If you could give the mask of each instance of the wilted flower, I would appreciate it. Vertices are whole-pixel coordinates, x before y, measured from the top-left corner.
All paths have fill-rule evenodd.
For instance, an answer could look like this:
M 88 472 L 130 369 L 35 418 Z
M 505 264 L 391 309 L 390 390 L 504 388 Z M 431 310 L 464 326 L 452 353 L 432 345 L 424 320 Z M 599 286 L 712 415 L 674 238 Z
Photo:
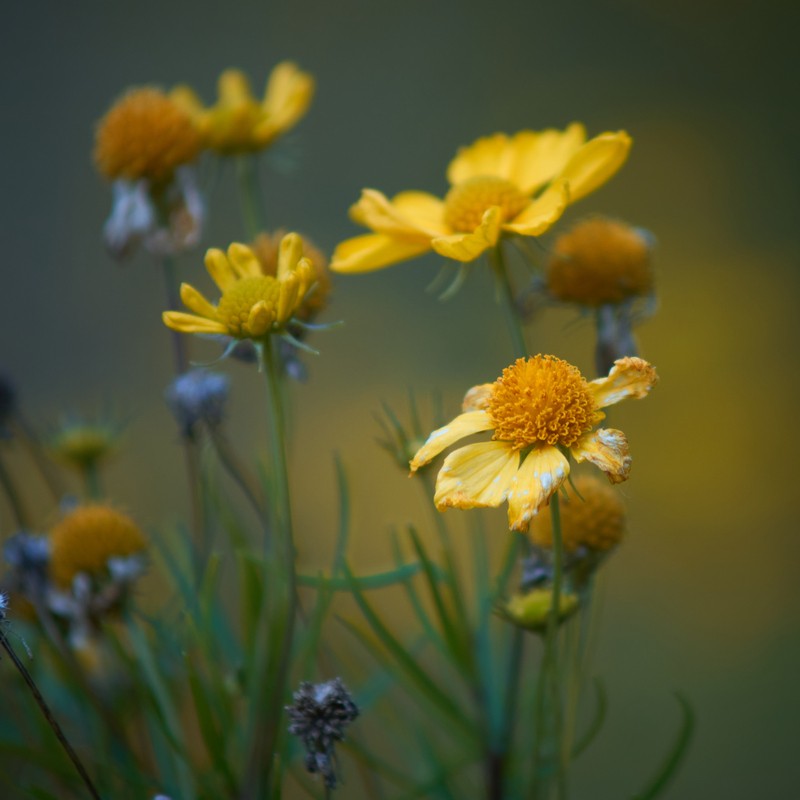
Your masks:
M 182 436 L 192 439 L 199 425 L 205 425 L 211 428 L 217 427 L 222 421 L 230 386 L 230 379 L 226 374 L 200 369 L 194 369 L 176 377 L 165 391 L 166 401 L 181 430 Z

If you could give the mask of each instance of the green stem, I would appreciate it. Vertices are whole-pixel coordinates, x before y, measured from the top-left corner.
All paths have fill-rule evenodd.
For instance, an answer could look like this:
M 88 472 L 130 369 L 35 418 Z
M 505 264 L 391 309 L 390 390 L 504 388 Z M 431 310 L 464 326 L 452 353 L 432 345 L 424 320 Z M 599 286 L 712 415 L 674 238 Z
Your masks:
M 252 155 L 243 155 L 238 158 L 236 165 L 242 214 L 244 219 L 246 235 L 252 240 L 264 229 L 264 223 L 266 216 L 258 178 L 257 165 L 258 167 L 257 157 Z
M 100 500 L 102 496 L 102 492 L 97 461 L 92 459 L 84 465 L 83 471 L 83 475 L 85 486 L 86 497 L 90 500 L 95 501 Z
M 267 514 L 264 502 L 261 498 L 256 482 L 253 476 L 241 462 L 226 436 L 217 428 L 210 428 L 210 437 L 220 462 L 247 499 L 260 519 L 264 520 L 265 526 L 267 522 Z
M 529 356 L 529 351 L 525 340 L 524 331 L 514 300 L 514 291 L 502 246 L 502 239 L 490 253 L 490 259 L 495 277 L 498 299 L 502 307 L 513 346 L 515 358 L 525 358 Z

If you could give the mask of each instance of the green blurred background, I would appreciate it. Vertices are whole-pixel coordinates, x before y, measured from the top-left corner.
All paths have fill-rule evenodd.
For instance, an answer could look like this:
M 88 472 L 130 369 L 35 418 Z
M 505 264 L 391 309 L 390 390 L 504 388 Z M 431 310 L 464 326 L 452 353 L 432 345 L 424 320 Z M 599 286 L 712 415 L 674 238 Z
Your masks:
M 290 57 L 316 76 L 319 90 L 309 115 L 263 165 L 271 223 L 305 232 L 329 252 L 339 240 L 358 233 L 345 214 L 363 186 L 445 192 L 444 170 L 457 147 L 487 133 L 585 122 L 591 134 L 625 127 L 636 140 L 629 163 L 609 185 L 570 211 L 564 223 L 598 210 L 646 227 L 656 235 L 660 313 L 638 331 L 643 355 L 656 364 L 663 380 L 646 403 L 627 404 L 614 417 L 632 441 L 635 471 L 623 490 L 630 507 L 632 535 L 607 568 L 597 670 L 607 681 L 612 706 L 605 733 L 576 767 L 575 796 L 603 800 L 628 796 L 651 774 L 679 724 L 673 690 L 685 691 L 696 706 L 699 724 L 691 756 L 667 796 L 689 800 L 796 797 L 800 783 L 798 675 L 798 525 L 791 504 L 798 447 L 796 404 L 798 157 L 796 34 L 800 20 L 789 2 L 744 3 L 611 0 L 380 3 L 363 0 L 251 3 L 169 2 L 7 3 L 1 37 L 4 174 L 2 241 L 5 300 L 0 322 L 3 369 L 14 378 L 28 415 L 44 424 L 66 410 L 90 412 L 110 403 L 132 417 L 126 446 L 107 475 L 111 495 L 151 529 L 188 515 L 180 446 L 161 394 L 172 372 L 160 274 L 143 253 L 120 267 L 105 254 L 99 232 L 110 207 L 110 190 L 92 169 L 93 124 L 127 85 L 190 83 L 210 102 L 222 68 L 240 66 L 259 88 L 276 61 Z M 339 450 L 352 478 L 355 505 L 354 558 L 364 570 L 387 564 L 389 524 L 423 516 L 418 492 L 373 442 L 379 431 L 371 416 L 382 399 L 402 409 L 407 386 L 442 391 L 452 413 L 466 387 L 495 378 L 512 353 L 487 275 L 479 274 L 446 305 L 423 291 L 440 265 L 435 255 L 370 275 L 337 278 L 329 319 L 345 319 L 347 326 L 315 340 L 324 353 L 310 364 L 310 380 L 293 390 L 293 474 L 303 565 L 323 564 L 336 520 L 332 453 Z M 534 350 L 559 354 L 591 372 L 592 329 L 564 311 L 550 311 L 529 330 Z M 263 439 L 259 377 L 239 364 L 223 366 L 234 378 L 230 422 L 243 448 Z M 242 235 L 231 169 L 220 173 L 204 245 L 223 245 Z M 207 287 L 199 256 L 182 259 L 180 277 Z M 214 350 L 201 344 L 193 352 L 200 361 L 213 358 Z M 12 525 L 7 507 L 0 506 L 4 536 Z M 44 525 L 55 511 L 42 505 L 38 513 Z

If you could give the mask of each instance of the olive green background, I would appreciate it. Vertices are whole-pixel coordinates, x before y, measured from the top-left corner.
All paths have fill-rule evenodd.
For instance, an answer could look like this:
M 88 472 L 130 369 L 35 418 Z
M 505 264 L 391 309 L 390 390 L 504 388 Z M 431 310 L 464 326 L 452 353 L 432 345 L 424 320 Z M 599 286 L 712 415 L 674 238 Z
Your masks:
M 111 193 L 91 167 L 93 124 L 128 85 L 190 83 L 210 102 L 221 69 L 238 65 L 261 87 L 272 64 L 290 57 L 317 77 L 319 91 L 308 116 L 263 164 L 270 224 L 301 230 L 327 250 L 358 231 L 345 213 L 363 186 L 445 192 L 444 170 L 457 147 L 488 133 L 585 122 L 590 133 L 626 128 L 636 141 L 628 164 L 610 184 L 569 211 L 564 224 L 598 210 L 646 227 L 656 235 L 660 313 L 638 331 L 643 355 L 657 365 L 662 381 L 647 400 L 615 409 L 613 422 L 629 434 L 635 461 L 632 479 L 621 488 L 630 506 L 631 536 L 607 567 L 596 667 L 608 685 L 612 709 L 603 735 L 575 769 L 575 797 L 614 800 L 632 795 L 658 764 L 679 722 L 674 689 L 692 698 L 699 724 L 690 758 L 666 797 L 692 800 L 794 797 L 799 783 L 798 621 L 797 454 L 798 141 L 796 31 L 790 3 L 604 0 L 457 2 L 356 0 L 258 3 L 140 2 L 7 3 L 0 50 L 3 160 L 1 366 L 16 381 L 26 413 L 43 424 L 67 409 L 89 413 L 108 404 L 131 417 L 127 442 L 106 476 L 110 495 L 152 531 L 188 514 L 180 448 L 161 393 L 172 373 L 161 277 L 144 253 L 121 266 L 105 255 L 100 236 Z M 466 387 L 493 379 L 511 359 L 511 348 L 483 270 L 448 304 L 424 292 L 441 260 L 434 255 L 369 275 L 338 277 L 328 319 L 344 319 L 347 326 L 315 339 L 323 354 L 310 364 L 310 380 L 293 389 L 293 485 L 304 566 L 324 564 L 335 522 L 332 452 L 339 451 L 351 475 L 354 497 L 354 560 L 365 570 L 387 564 L 389 524 L 424 517 L 417 489 L 373 443 L 378 430 L 371 416 L 382 398 L 402 410 L 407 386 L 442 391 L 453 414 Z M 567 311 L 549 311 L 529 329 L 534 351 L 553 352 L 591 372 L 592 328 Z M 260 377 L 239 364 L 223 365 L 234 378 L 229 421 L 244 451 L 263 441 Z M 218 173 L 204 245 L 222 246 L 243 236 L 231 169 Z M 199 254 L 181 260 L 181 277 L 208 289 Z M 193 342 L 193 357 L 208 361 L 215 350 Z M 37 517 L 45 527 L 56 510 L 40 502 Z M 9 510 L 0 504 L 3 535 L 11 530 Z M 504 513 L 492 519 L 501 544 Z M 27 486 L 29 503 L 44 496 Z

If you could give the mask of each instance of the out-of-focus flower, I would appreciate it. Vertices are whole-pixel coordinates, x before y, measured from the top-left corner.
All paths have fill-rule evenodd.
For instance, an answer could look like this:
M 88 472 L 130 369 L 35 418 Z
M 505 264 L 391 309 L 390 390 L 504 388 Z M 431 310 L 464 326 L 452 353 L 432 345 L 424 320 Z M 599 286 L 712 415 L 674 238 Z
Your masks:
M 218 99 L 217 104 L 206 109 L 192 88 L 185 86 L 176 87 L 171 93 L 171 99 L 191 117 L 200 133 L 205 147 L 224 155 L 232 155 L 258 151 L 267 147 L 297 123 L 305 114 L 313 97 L 315 85 L 313 77 L 303 72 L 292 62 L 284 61 L 275 67 L 269 77 L 264 97 L 260 100 L 253 95 L 248 79 L 240 70 L 229 69 L 222 73 L 218 82 Z
M 588 461 L 601 469 L 614 484 L 629 477 L 631 462 L 627 439 L 621 430 L 594 427 L 606 416 L 599 410 L 628 398 L 643 398 L 657 381 L 656 369 L 640 358 L 620 358 L 606 377 L 588 383 L 575 366 L 553 356 L 538 356 L 517 360 L 493 383 L 473 387 L 464 398 L 463 413 L 446 426 L 434 431 L 409 463 L 413 473 L 459 439 L 492 429 L 493 441 L 463 446 L 448 455 L 438 475 L 434 501 L 440 512 L 450 508 L 496 507 L 508 500 L 508 519 L 511 530 L 527 531 L 532 518 L 567 478 L 571 467 L 563 451 L 567 450 L 577 462 Z
M 359 710 L 339 677 L 323 683 L 315 684 L 303 682 L 293 696 L 294 704 L 285 708 L 290 719 L 289 732 L 301 739 L 306 750 L 306 768 L 308 772 L 321 774 L 327 787 L 331 789 L 336 788 L 337 780 L 335 769 L 335 742 L 343 740 L 346 727 L 359 715 Z
M 550 611 L 554 601 L 552 588 L 536 588 L 530 591 L 518 593 L 512 596 L 508 601 L 497 607 L 497 613 L 519 627 L 538 632 L 544 631 L 547 627 Z M 577 610 L 579 603 L 577 595 L 563 590 L 559 596 L 559 622 L 563 622 Z
M 264 275 L 258 260 L 250 247 L 237 243 L 230 244 L 226 255 L 222 250 L 212 249 L 207 252 L 205 260 L 206 268 L 222 293 L 218 306 L 212 305 L 200 292 L 188 284 L 182 284 L 180 291 L 182 301 L 194 314 L 172 311 L 163 312 L 163 320 L 167 327 L 183 333 L 222 334 L 238 339 L 262 340 L 271 334 L 284 332 L 291 317 L 302 304 L 304 297 L 314 281 L 314 269 L 309 259 L 302 257 L 302 239 L 296 233 L 289 233 L 281 242 L 276 277 Z
M 93 420 L 65 415 L 60 421 L 55 431 L 49 436 L 48 443 L 49 449 L 60 461 L 78 470 L 84 470 L 95 466 L 109 457 L 117 449 L 124 424 L 116 420 L 100 418 Z
M 222 422 L 230 386 L 230 379 L 226 374 L 200 369 L 194 369 L 176 377 L 169 386 L 165 393 L 166 402 L 179 425 L 183 436 L 192 439 L 198 426 L 205 425 L 213 429 Z
M 447 258 L 468 263 L 496 245 L 502 236 L 540 236 L 562 216 L 568 204 L 575 202 L 606 183 L 625 162 L 632 142 L 626 132 L 604 133 L 586 142 L 585 127 L 576 123 L 563 130 L 523 131 L 511 136 L 497 133 L 460 150 L 446 172 L 451 188 L 444 200 L 423 192 L 406 191 L 391 199 L 372 189 L 363 190 L 361 199 L 350 209 L 351 219 L 374 232 L 341 242 L 334 253 L 330 269 L 341 272 L 368 272 L 433 251 Z

